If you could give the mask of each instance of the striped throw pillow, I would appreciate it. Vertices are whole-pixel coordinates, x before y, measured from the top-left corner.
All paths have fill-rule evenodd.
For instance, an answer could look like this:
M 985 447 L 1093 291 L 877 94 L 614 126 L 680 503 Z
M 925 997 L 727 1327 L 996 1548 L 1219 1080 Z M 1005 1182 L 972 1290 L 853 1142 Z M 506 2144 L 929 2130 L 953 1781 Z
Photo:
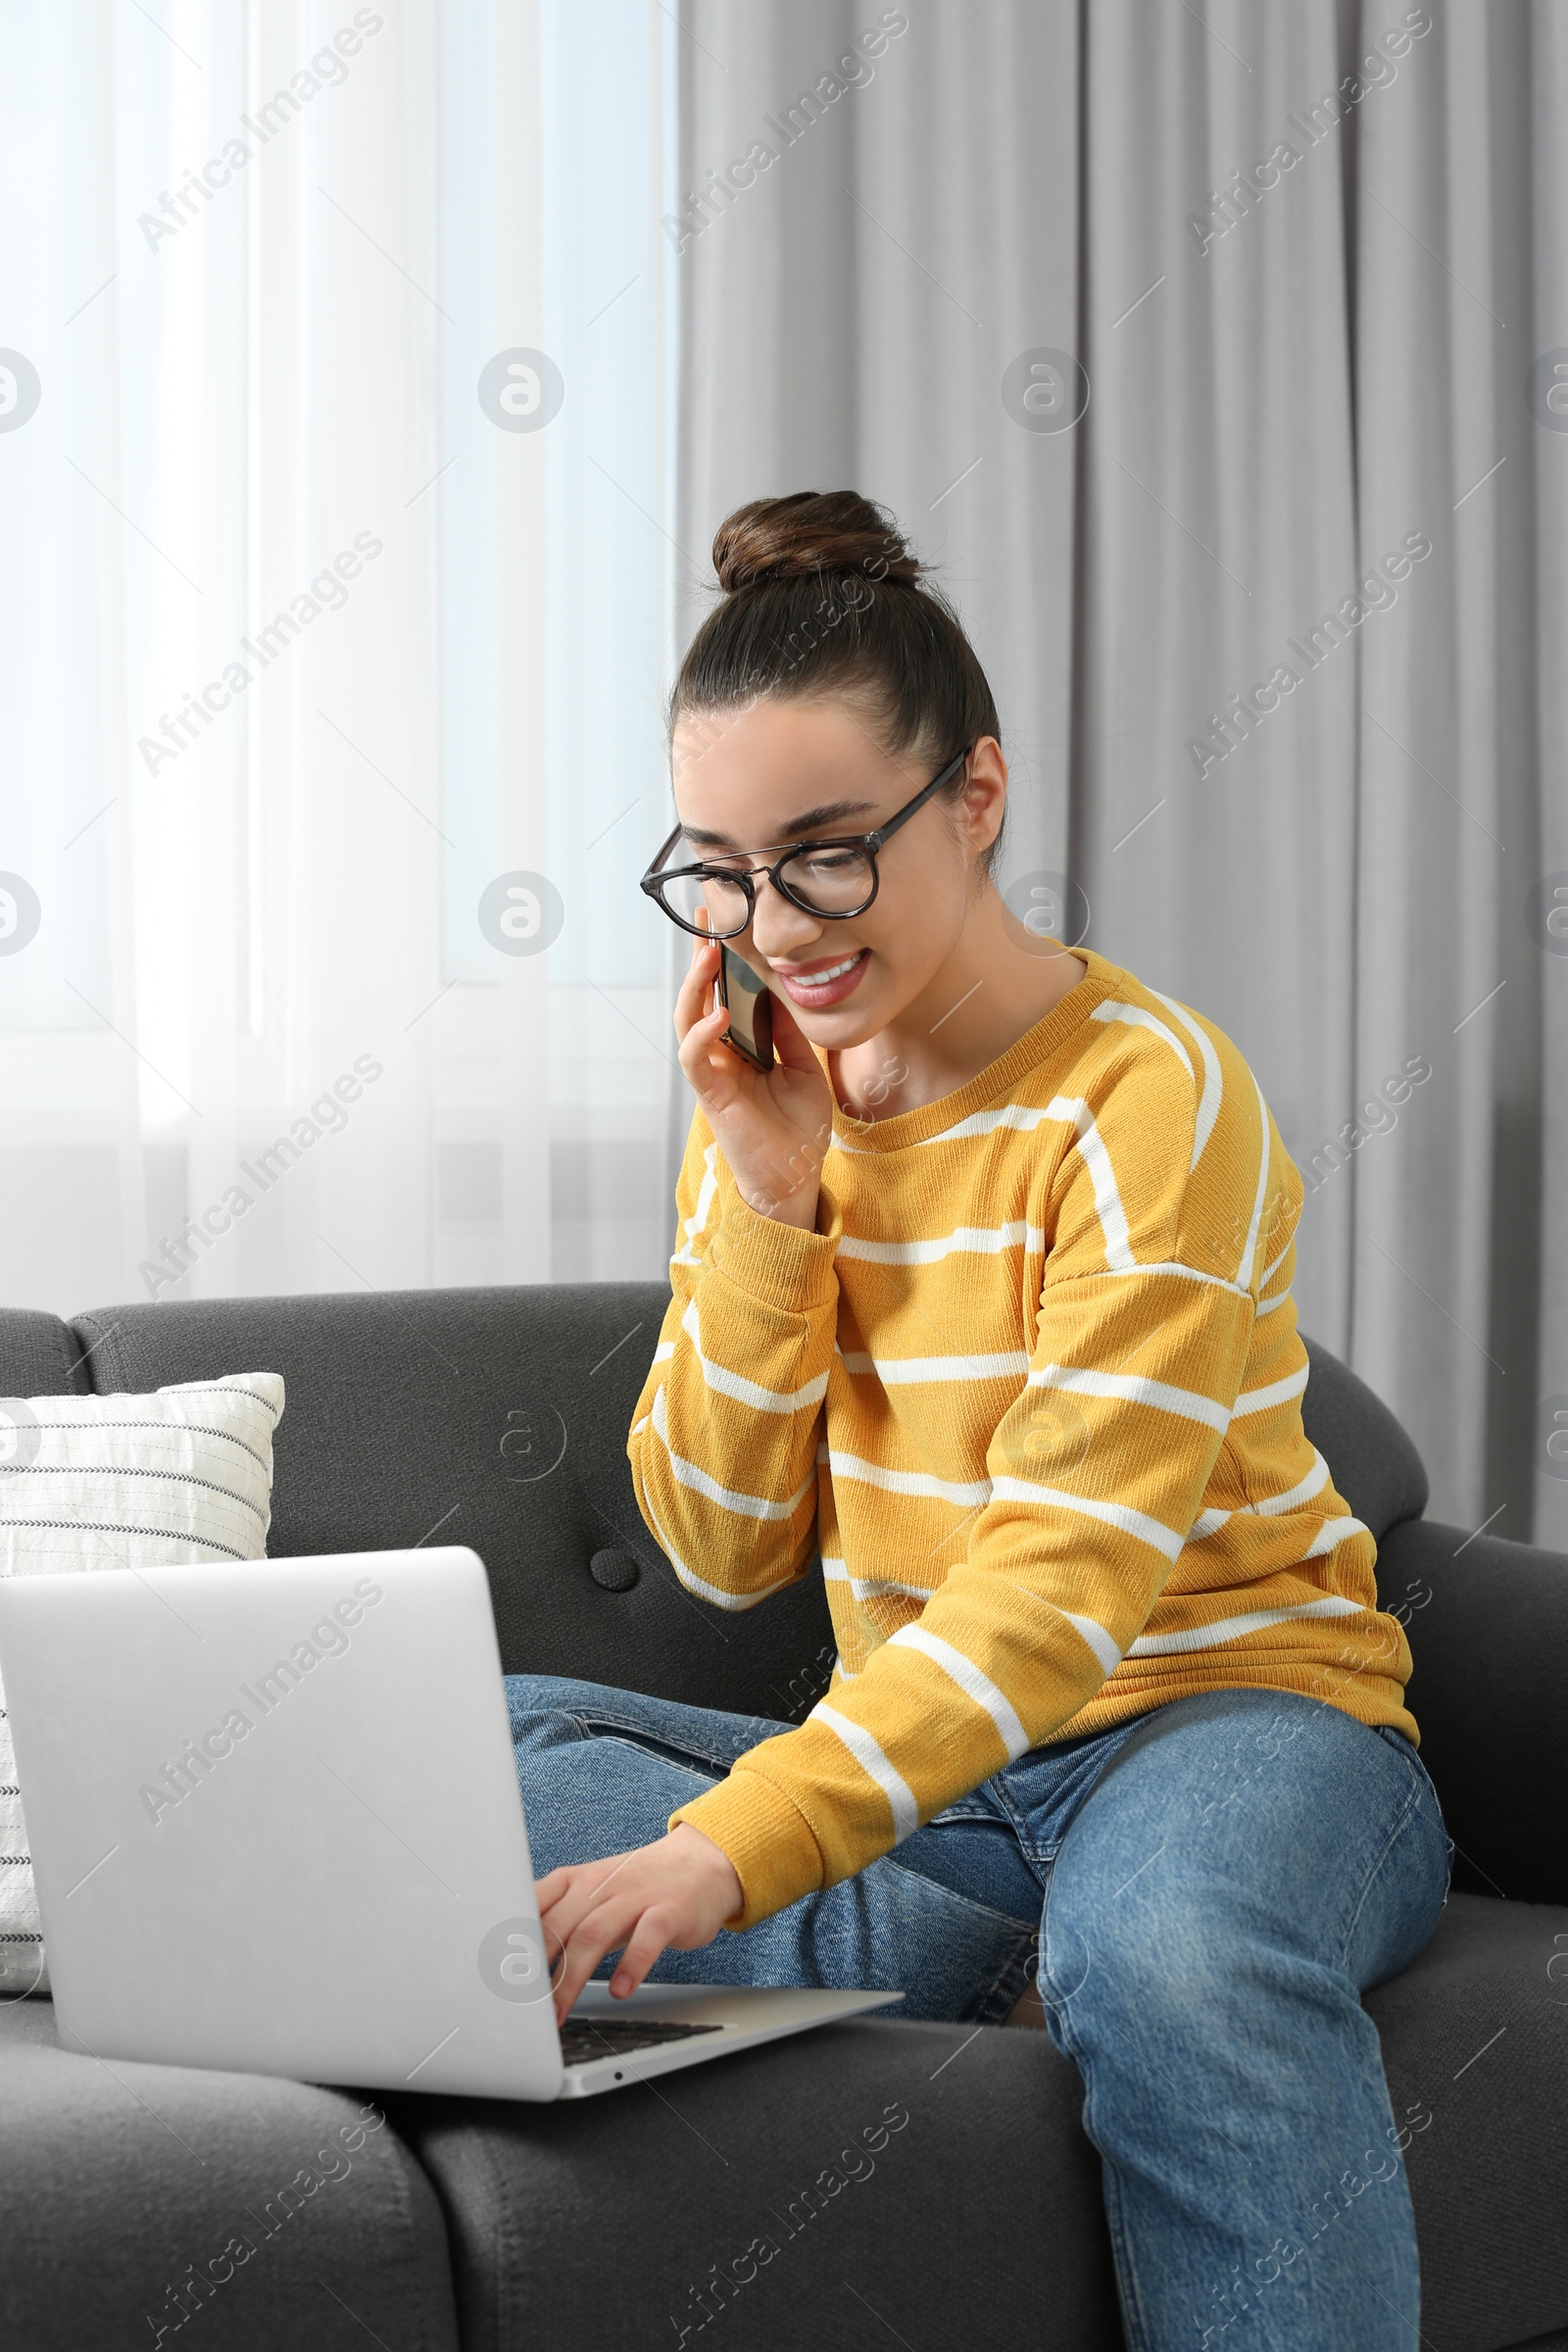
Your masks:
M 33 1575 L 107 1568 L 247 1560 L 265 1557 L 270 1511 L 273 1432 L 284 1410 L 284 1382 L 277 1374 L 256 1373 L 168 1387 L 151 1394 L 0 1399 L 0 1575 Z M 0 2001 L 50 1988 L 11 1734 L 0 1684 Z

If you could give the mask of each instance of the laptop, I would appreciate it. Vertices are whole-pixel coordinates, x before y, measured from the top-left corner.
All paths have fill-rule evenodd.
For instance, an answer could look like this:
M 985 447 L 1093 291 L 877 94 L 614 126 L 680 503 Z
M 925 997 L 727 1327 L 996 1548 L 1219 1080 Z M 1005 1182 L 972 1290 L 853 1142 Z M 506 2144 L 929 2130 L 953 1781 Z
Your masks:
M 622 2001 L 593 1981 L 558 2032 L 510 1731 L 487 1576 L 474 1551 L 445 1548 L 0 1579 L 0 1649 L 61 2039 L 97 2056 L 278 2075 L 310 2082 L 538 2101 L 596 2094 L 903 1999 L 903 1992 L 646 1984 Z

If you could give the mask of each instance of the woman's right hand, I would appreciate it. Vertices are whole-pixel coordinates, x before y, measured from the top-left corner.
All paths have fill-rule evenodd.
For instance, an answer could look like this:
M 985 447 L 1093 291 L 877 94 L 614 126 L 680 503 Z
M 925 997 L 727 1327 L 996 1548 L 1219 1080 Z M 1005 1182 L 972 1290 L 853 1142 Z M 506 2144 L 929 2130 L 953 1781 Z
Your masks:
M 729 1023 L 728 1008 L 712 1006 L 720 954 L 718 943 L 699 938 L 676 1003 L 674 1019 L 680 1061 L 743 1198 L 756 1212 L 808 1231 L 814 1229 L 821 1168 L 832 1131 L 832 1093 L 822 1068 L 781 994 L 769 990 L 776 1065 L 769 1073 L 760 1072 L 720 1042 Z

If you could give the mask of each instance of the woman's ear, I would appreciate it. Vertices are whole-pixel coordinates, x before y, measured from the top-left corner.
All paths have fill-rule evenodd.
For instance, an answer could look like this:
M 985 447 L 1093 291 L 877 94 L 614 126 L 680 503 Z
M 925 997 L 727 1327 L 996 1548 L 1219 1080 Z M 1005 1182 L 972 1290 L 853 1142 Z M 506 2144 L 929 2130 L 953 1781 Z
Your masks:
M 967 779 L 958 803 L 969 848 L 978 856 L 991 847 L 1001 831 L 1005 811 L 1008 769 L 998 739 L 988 736 L 980 739 L 969 756 Z

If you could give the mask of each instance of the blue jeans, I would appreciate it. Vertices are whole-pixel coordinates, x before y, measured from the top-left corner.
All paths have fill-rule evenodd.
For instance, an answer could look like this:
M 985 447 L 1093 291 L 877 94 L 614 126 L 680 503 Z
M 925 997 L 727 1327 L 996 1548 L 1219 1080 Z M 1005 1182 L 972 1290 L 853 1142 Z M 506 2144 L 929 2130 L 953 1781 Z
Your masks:
M 1234 2352 L 1418 2352 L 1418 2254 L 1401 2152 L 1410 2132 L 1393 2117 L 1377 2033 L 1357 1996 L 1407 1967 L 1429 1940 L 1446 1898 L 1451 1853 L 1433 1786 L 1408 1740 L 1295 1693 L 1239 1688 L 1173 1701 L 1105 1732 L 1030 1750 L 854 1877 L 699 1951 L 664 1953 L 652 1981 L 905 1988 L 898 2016 L 999 2023 L 1036 1974 L 1051 2036 L 1083 2077 L 1083 2128 L 1099 2151 L 1125 2334 L 1132 2352 L 1213 2352 L 1234 2328 Z M 506 1686 L 535 1872 L 605 1856 L 659 1839 L 669 1814 L 786 1724 L 668 1702 L 567 1678 L 510 1676 Z

